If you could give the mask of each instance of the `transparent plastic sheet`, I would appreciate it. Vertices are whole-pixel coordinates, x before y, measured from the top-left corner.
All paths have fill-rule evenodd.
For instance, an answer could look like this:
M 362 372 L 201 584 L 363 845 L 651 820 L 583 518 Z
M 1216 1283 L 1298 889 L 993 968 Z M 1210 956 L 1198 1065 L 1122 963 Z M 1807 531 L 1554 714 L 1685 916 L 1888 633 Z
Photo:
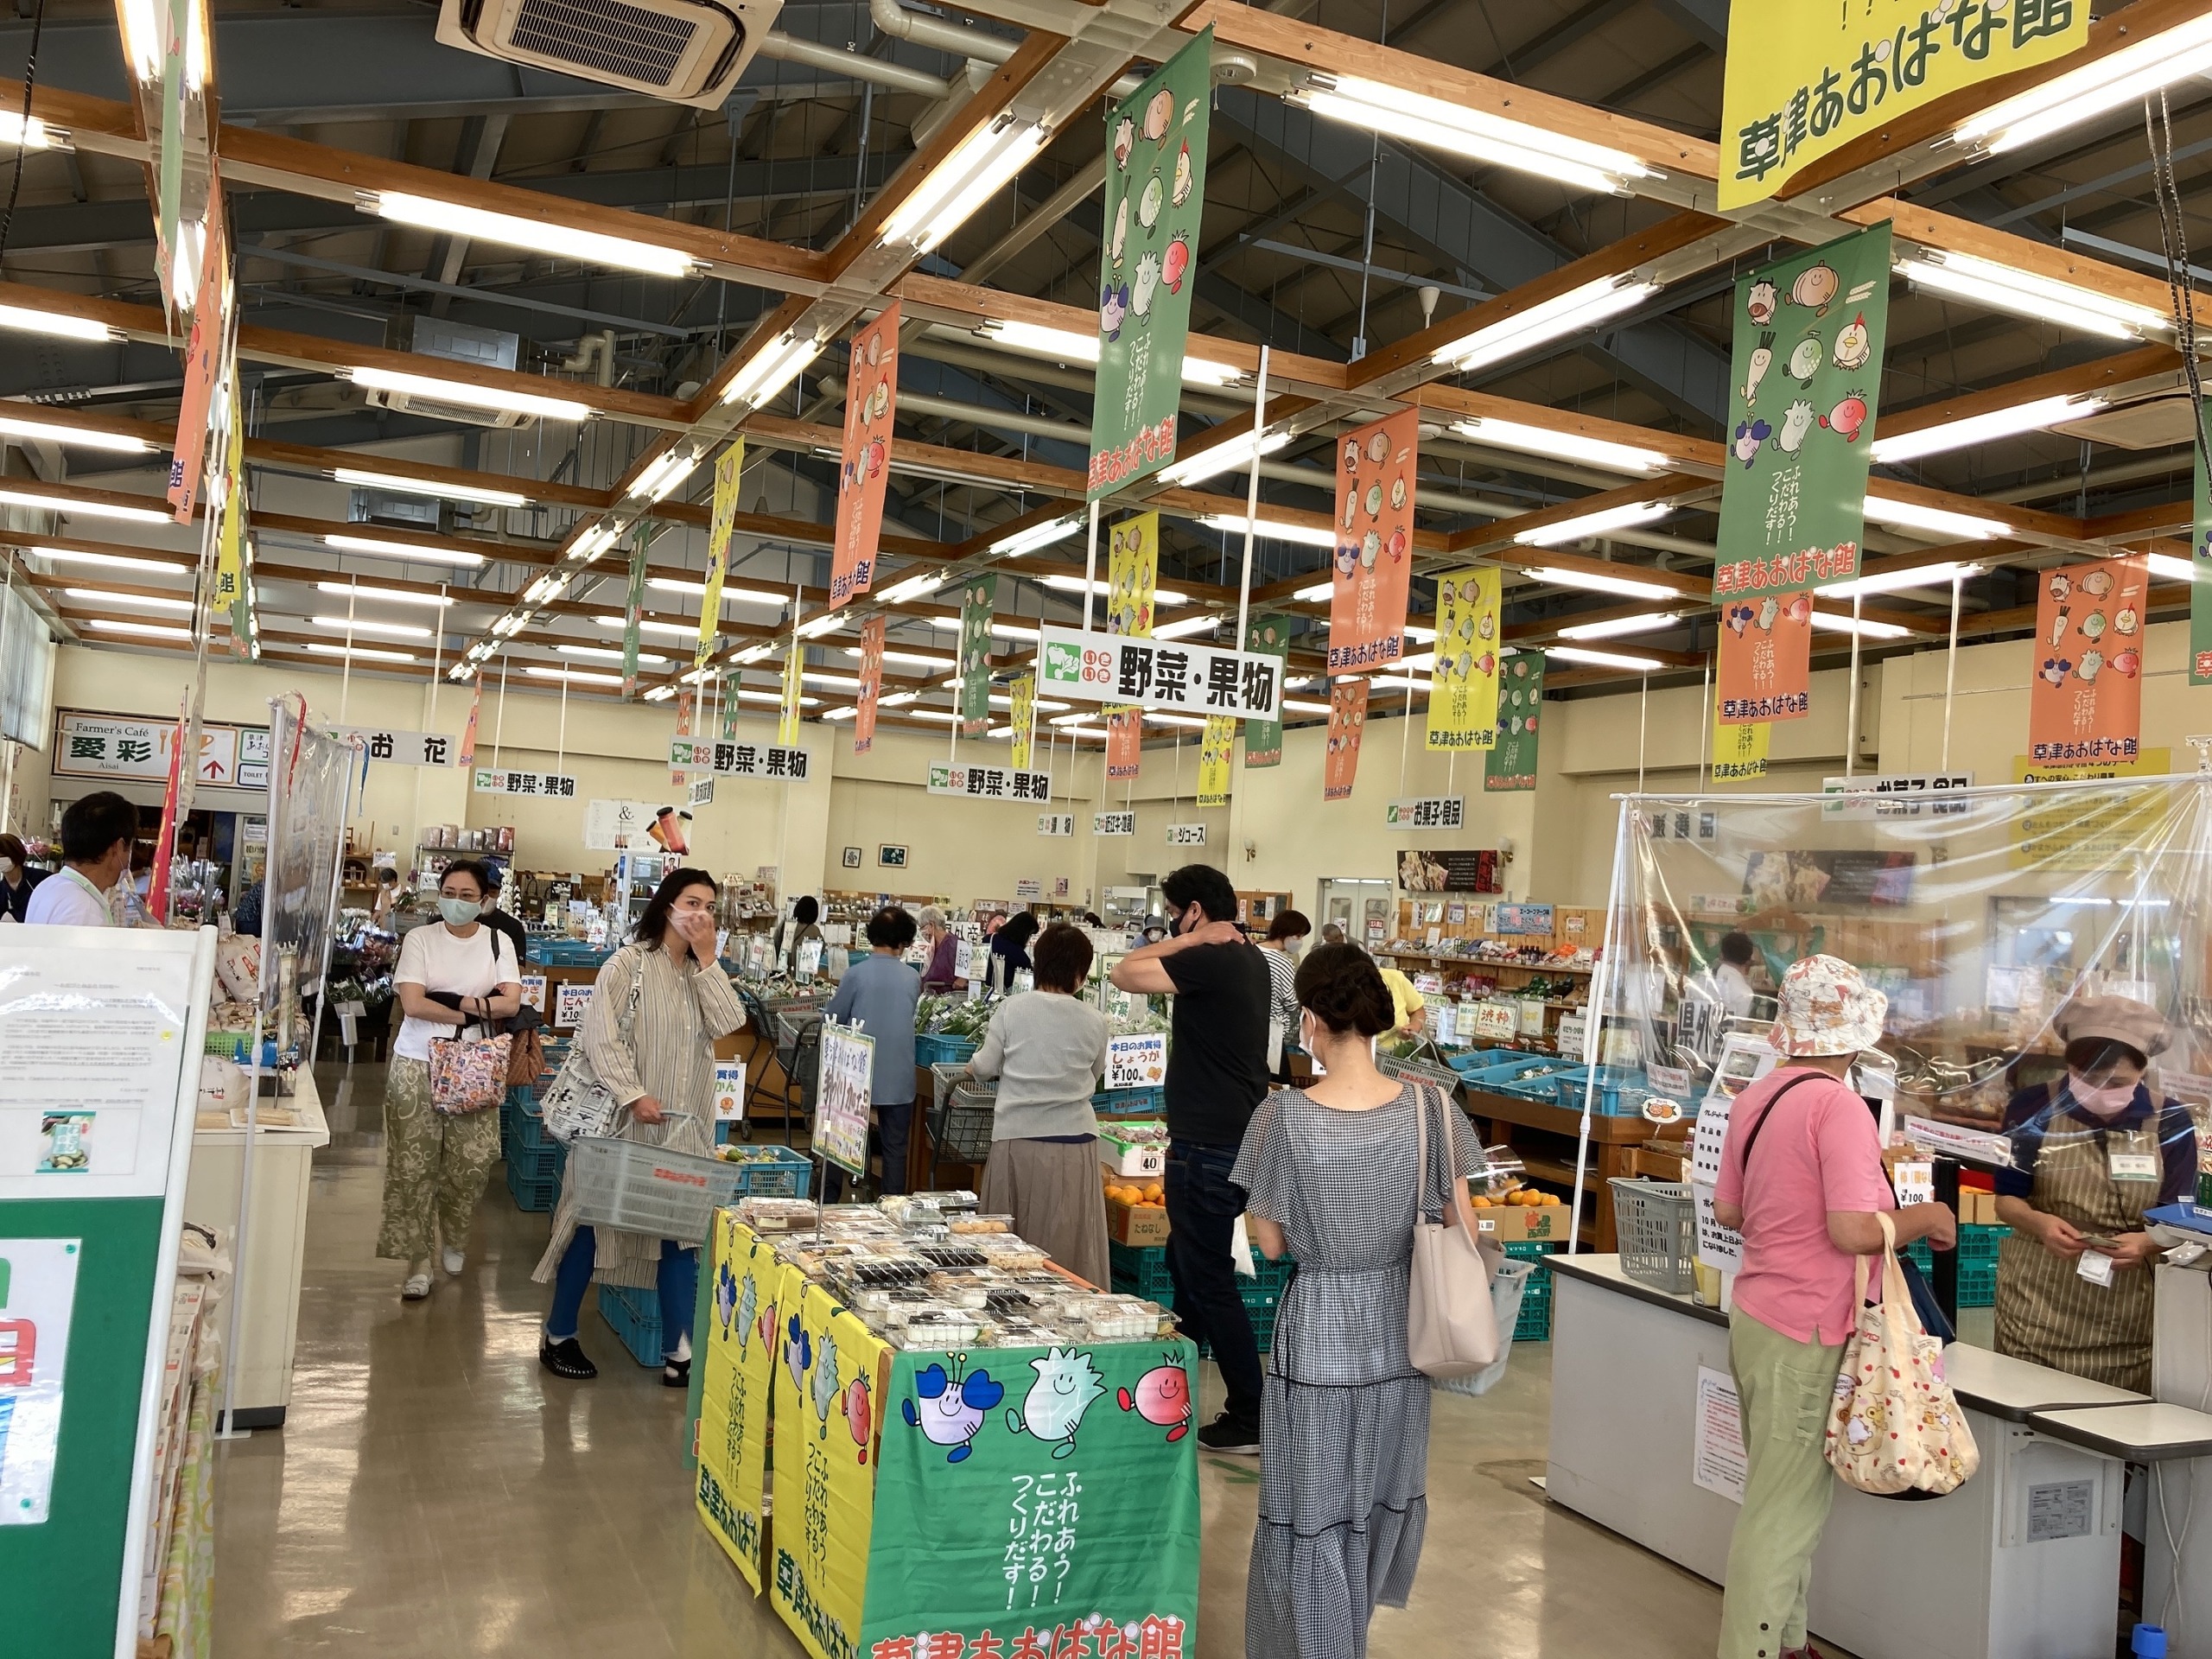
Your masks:
M 319 991 L 334 916 L 335 879 L 342 847 L 348 787 L 355 752 L 351 743 L 308 726 L 302 700 L 291 696 L 271 702 L 271 798 L 263 919 L 264 1009 L 274 1010 L 280 989 L 276 964 L 289 953 L 302 996 Z
M 2054 1017 L 2075 995 L 2125 995 L 2155 1007 L 2173 1031 L 2173 1046 L 2154 1065 L 2176 1082 L 2212 1072 L 2212 1001 L 2208 1001 L 2208 917 L 2212 917 L 2212 777 L 1997 786 L 1916 795 L 1626 797 L 1595 1052 L 1602 1065 L 1643 1072 L 1653 1092 L 1683 1093 L 1694 1110 L 1738 1030 L 1763 1039 L 1773 1014 L 1772 989 L 1792 961 L 1819 952 L 1850 960 L 1890 997 L 1881 1052 L 1895 1068 L 1897 1113 L 1995 1131 L 2015 1090 L 2064 1074 Z M 1722 969 L 1721 941 L 1733 932 L 1750 938 L 1751 1006 Z

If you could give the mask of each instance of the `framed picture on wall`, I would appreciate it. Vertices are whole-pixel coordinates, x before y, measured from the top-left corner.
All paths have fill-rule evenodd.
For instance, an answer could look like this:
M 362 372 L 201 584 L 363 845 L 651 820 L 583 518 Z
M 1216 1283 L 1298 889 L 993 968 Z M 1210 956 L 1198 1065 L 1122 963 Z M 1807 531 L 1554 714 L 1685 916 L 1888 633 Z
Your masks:
M 862 862 L 862 849 L 856 846 L 848 846 L 842 850 L 842 866 L 846 868 L 859 868 Z
M 879 867 L 905 868 L 907 862 L 907 849 L 902 845 L 891 845 L 887 844 L 878 846 Z

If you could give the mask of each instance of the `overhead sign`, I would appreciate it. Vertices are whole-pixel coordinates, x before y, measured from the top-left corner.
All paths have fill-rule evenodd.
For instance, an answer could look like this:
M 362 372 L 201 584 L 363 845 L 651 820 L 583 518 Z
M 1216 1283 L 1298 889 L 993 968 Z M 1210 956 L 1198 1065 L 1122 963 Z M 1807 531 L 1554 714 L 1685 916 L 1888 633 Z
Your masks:
M 331 728 L 340 736 L 353 735 L 362 738 L 369 760 L 398 765 L 443 768 L 458 764 L 459 741 L 452 735 L 379 728 L 346 726 Z
M 1071 813 L 1049 813 L 1038 815 L 1038 833 L 1040 836 L 1057 837 L 1071 837 L 1076 817 Z
M 1166 826 L 1166 845 L 1177 847 L 1205 846 L 1206 840 L 1206 826 L 1203 823 L 1183 823 Z
M 1461 569 L 1439 577 L 1425 746 L 1433 750 L 1492 749 L 1498 741 L 1500 694 L 1500 569 L 1494 565 Z
M 1201 741 L 1197 801 L 1201 808 L 1229 805 L 1232 766 L 1232 755 L 1237 739 L 1239 723 L 1235 718 L 1216 715 L 1208 718 Z
M 1369 681 L 1363 677 L 1340 678 L 1332 686 L 1330 714 L 1325 755 L 1324 801 L 1347 799 L 1352 795 L 1367 711 Z
M 1399 660 L 1403 654 L 1412 558 L 1419 410 L 1409 408 L 1346 433 L 1338 441 L 1337 504 L 1327 668 L 1331 675 L 1363 672 Z
M 1118 836 L 1133 836 L 1135 832 L 1135 814 L 1133 810 L 1096 813 L 1093 817 L 1093 834 L 1103 837 Z
M 930 766 L 927 782 L 927 793 L 980 798 L 1046 802 L 1051 799 L 1051 774 L 1001 766 L 969 766 L 938 763 Z
M 1823 816 L 1831 818 L 1865 819 L 1955 816 L 1970 810 L 1970 804 L 1956 793 L 1973 787 L 1972 772 L 1952 773 L 1910 773 L 1823 778 Z
M 669 764 L 673 768 L 707 772 L 716 775 L 803 781 L 810 775 L 810 756 L 808 749 L 738 742 L 710 741 L 678 738 L 671 740 Z
M 137 779 L 166 785 L 176 734 L 175 720 L 101 715 L 64 710 L 56 714 L 56 737 L 51 768 L 54 776 Z M 194 776 L 199 785 L 264 789 L 268 784 L 268 728 L 245 728 L 210 723 L 203 725 Z
M 889 474 L 888 455 L 895 418 L 901 306 L 894 300 L 853 337 L 848 379 L 830 601 L 832 609 L 871 589 Z
M 1485 756 L 1484 787 L 1486 792 L 1532 790 L 1536 786 L 1540 720 L 1547 658 L 1542 652 L 1523 650 L 1503 658 L 1499 667 L 1497 729 L 1496 744 Z
M 1464 796 L 1398 798 L 1389 803 L 1386 809 L 1386 828 L 1404 830 L 1435 829 L 1459 829 L 1464 827 Z
M 1038 690 L 1092 702 L 1118 702 L 1203 715 L 1224 715 L 1247 719 L 1274 719 L 1279 712 L 1283 659 L 1274 655 L 1169 641 L 1088 634 L 1076 629 L 1047 626 L 1039 631 Z
M 1282 727 L 1279 718 L 1269 721 L 1248 719 L 1244 723 L 1244 765 L 1247 770 L 1280 766 L 1282 756 Z M 1251 618 L 1243 644 L 1246 651 L 1285 658 L 1288 653 L 1293 619 L 1286 615 L 1272 614 Z
M 572 799 L 576 796 L 576 779 L 573 775 L 544 773 L 527 771 L 476 768 L 474 774 L 474 791 L 481 793 Z

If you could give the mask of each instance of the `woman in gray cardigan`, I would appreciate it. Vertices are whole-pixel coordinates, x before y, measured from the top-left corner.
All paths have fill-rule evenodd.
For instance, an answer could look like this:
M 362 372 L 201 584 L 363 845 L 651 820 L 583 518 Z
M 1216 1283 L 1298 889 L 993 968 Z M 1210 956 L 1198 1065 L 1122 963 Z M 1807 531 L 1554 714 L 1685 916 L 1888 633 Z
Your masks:
M 1019 1235 L 1045 1249 L 1061 1267 L 1103 1289 L 1111 1283 L 1092 1097 L 1104 1067 L 1110 1027 L 1103 1012 L 1077 998 L 1094 954 L 1088 938 L 1076 927 L 1056 923 L 1036 936 L 1030 950 L 1036 989 L 1009 997 L 1000 1005 L 969 1070 L 978 1078 L 999 1078 L 994 1140 L 980 1195 L 986 1211 L 1013 1215 Z

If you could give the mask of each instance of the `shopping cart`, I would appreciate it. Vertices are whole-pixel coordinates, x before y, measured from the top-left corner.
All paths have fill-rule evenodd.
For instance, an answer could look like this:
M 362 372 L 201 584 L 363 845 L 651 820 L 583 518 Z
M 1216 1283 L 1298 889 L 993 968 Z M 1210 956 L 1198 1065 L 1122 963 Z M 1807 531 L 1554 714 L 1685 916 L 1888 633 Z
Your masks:
M 933 1098 L 927 1126 L 931 1141 L 930 1185 L 938 1186 L 938 1164 L 946 1159 L 980 1168 L 990 1154 L 995 1126 L 996 1082 L 969 1077 L 964 1063 L 931 1065 Z

